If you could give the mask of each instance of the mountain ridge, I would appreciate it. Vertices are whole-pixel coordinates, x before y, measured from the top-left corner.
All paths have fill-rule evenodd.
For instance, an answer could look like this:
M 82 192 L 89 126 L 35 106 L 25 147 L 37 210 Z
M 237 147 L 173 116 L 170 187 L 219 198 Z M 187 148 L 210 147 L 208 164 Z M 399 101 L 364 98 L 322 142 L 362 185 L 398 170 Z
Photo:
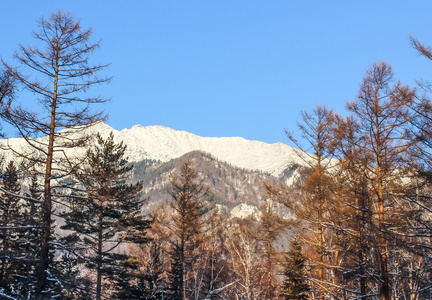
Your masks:
M 304 161 L 297 154 L 296 149 L 280 142 L 272 144 L 254 140 L 250 140 L 240 137 L 202 137 L 186 131 L 177 130 L 161 125 L 144 126 L 135 124 L 131 129 L 126 128 L 119 131 L 103 122 L 98 122 L 83 129 L 79 127 L 72 130 L 73 134 L 81 137 L 86 136 L 93 136 L 99 132 L 104 139 L 112 132 L 116 142 L 122 141 L 127 147 L 126 154 L 130 162 L 138 162 L 144 160 L 149 160 L 165 162 L 175 159 L 193 151 L 208 153 L 217 159 L 239 168 L 254 171 L 260 171 L 279 178 L 291 165 L 305 165 Z M 7 144 L 16 149 L 25 148 L 25 141 L 21 138 L 14 138 L 2 140 L 3 145 Z M 85 148 L 65 149 L 68 154 L 78 156 L 85 153 Z M 70 129 L 64 129 L 58 132 L 60 136 Z M 3 149 L 2 154 L 6 156 L 12 155 Z
M 118 131 L 103 122 L 95 125 L 96 127 L 100 127 L 100 132 L 104 132 L 107 136 L 109 130 L 113 131 L 116 141 L 122 140 L 128 147 L 127 155 L 131 161 L 138 161 L 145 159 L 158 160 L 164 162 L 177 158 L 191 151 L 200 151 L 210 154 L 219 160 L 226 162 L 234 166 L 250 170 L 256 170 L 265 172 L 277 177 L 281 175 L 289 166 L 295 164 L 300 165 L 304 165 L 303 160 L 296 154 L 296 149 L 280 142 L 271 144 L 255 140 L 250 140 L 240 137 L 202 137 L 192 133 L 182 130 L 177 130 L 161 125 L 144 126 L 140 125 L 135 125 L 131 128 Z
M 136 125 L 129 129 L 116 130 L 101 121 L 89 127 L 79 127 L 62 130 L 56 133 L 59 138 L 66 136 L 71 139 L 86 138 L 93 139 L 98 132 L 104 139 L 112 133 L 116 143 L 123 142 L 127 147 L 125 153 L 130 164 L 134 166 L 130 182 L 143 181 L 143 197 L 149 199 L 147 209 L 142 213 L 149 213 L 154 205 L 161 203 L 168 203 L 171 199 L 166 189 L 170 183 L 170 174 L 174 174 L 184 161 L 189 161 L 196 169 L 203 184 L 209 187 L 218 205 L 229 213 L 237 205 L 243 204 L 232 214 L 238 217 L 245 215 L 245 211 L 256 211 L 265 195 L 264 183 L 278 184 L 283 182 L 290 185 L 297 180 L 298 167 L 306 164 L 298 156 L 295 149 L 282 143 L 269 144 L 259 141 L 252 141 L 239 137 L 203 137 L 184 131 L 180 131 L 161 125 L 148 126 Z M 85 147 L 78 147 L 56 152 L 56 162 L 61 162 L 65 155 L 69 158 L 82 157 L 93 141 L 89 141 Z M 26 141 L 22 138 L 13 138 L 0 141 L 3 145 L 8 145 L 17 152 L 31 153 L 32 148 L 26 146 Z M 5 161 L 13 159 L 20 162 L 20 158 L 13 157 L 13 152 L 0 146 L 0 154 Z M 46 137 L 37 138 L 36 143 L 46 143 Z

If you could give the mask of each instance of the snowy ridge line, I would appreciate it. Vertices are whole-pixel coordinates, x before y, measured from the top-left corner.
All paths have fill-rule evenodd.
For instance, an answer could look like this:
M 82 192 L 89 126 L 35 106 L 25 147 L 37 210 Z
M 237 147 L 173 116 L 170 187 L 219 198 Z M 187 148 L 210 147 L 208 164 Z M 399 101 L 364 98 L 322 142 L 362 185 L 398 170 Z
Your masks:
M 192 151 L 201 151 L 209 154 L 219 160 L 240 168 L 250 170 L 256 170 L 264 172 L 274 176 L 278 176 L 291 164 L 295 164 L 304 165 L 305 163 L 297 155 L 294 148 L 282 143 L 269 144 L 261 141 L 253 141 L 238 137 L 203 137 L 184 131 L 175 130 L 161 125 L 147 126 L 136 125 L 129 129 L 124 129 L 119 131 L 102 122 L 97 122 L 92 126 L 75 132 L 74 134 L 82 136 L 94 134 L 98 132 L 104 137 L 108 136 L 112 132 L 116 142 L 122 141 L 127 146 L 127 150 L 126 154 L 130 162 L 137 162 L 147 159 L 165 162 L 179 157 Z M 25 144 L 25 140 L 18 138 L 3 141 L 14 147 L 20 148 Z M 75 155 L 83 154 L 85 149 L 75 149 L 66 151 L 69 152 L 73 151 Z

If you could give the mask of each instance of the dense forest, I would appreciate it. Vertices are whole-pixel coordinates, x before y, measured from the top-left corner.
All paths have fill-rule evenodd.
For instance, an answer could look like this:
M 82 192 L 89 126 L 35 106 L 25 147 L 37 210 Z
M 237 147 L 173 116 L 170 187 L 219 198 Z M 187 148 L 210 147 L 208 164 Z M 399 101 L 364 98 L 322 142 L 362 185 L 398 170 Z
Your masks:
M 0 115 L 3 121 L 14 127 L 27 144 L 27 148 L 14 148 L 7 144 L 1 145 L 17 158 L 11 161 L 0 160 L 0 299 L 330 299 L 432 299 L 432 196 L 431 192 L 432 170 L 432 102 L 428 99 L 432 89 L 431 82 L 422 81 L 414 88 L 399 82 L 395 77 L 391 65 L 385 62 L 374 63 L 366 72 L 357 95 L 346 105 L 347 111 L 339 114 L 321 104 L 303 114 L 299 124 L 299 138 L 287 131 L 288 139 L 298 147 L 297 155 L 305 161 L 304 166 L 296 166 L 297 180 L 290 186 L 273 178 L 262 184 L 255 177 L 243 177 L 252 185 L 261 185 L 247 194 L 249 203 L 260 203 L 258 211 L 245 218 L 234 217 L 221 208 L 220 191 L 212 190 L 213 182 L 209 182 L 189 154 L 182 162 L 167 163 L 166 168 L 175 166 L 175 171 L 170 173 L 166 192 L 168 200 L 153 205 L 151 211 L 143 214 L 143 207 L 152 200 L 143 196 L 143 181 L 132 182 L 133 173 L 143 174 L 141 180 L 152 181 L 155 174 L 145 172 L 145 161 L 135 171 L 125 155 L 127 145 L 115 142 L 112 134 L 105 138 L 100 135 L 80 138 L 75 133 L 106 117 L 96 108 L 106 100 L 99 96 L 89 96 L 89 88 L 111 80 L 99 75 L 108 65 L 91 65 L 90 58 L 99 45 L 90 41 L 92 31 L 84 29 L 70 13 L 59 11 L 41 19 L 34 34 L 36 46 L 20 47 L 14 56 L 20 68 L 3 61 L 0 76 Z M 413 49 L 432 61 L 432 49 L 412 38 Z M 36 97 L 29 109 L 18 101 L 21 89 Z M 84 154 L 70 157 L 62 150 L 84 146 L 87 150 Z

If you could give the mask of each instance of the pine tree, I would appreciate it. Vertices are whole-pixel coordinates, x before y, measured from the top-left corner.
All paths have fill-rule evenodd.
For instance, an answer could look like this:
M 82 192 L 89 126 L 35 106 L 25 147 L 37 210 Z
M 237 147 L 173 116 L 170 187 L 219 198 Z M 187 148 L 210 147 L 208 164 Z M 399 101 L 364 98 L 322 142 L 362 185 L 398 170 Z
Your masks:
M 294 238 L 291 243 L 291 250 L 287 253 L 286 258 L 285 266 L 283 276 L 284 274 L 285 279 L 283 282 L 282 288 L 280 296 L 281 296 L 288 300 L 305 300 L 309 299 L 307 292 L 309 291 L 309 287 L 306 281 L 305 266 L 306 260 L 302 254 L 301 246 L 299 242 Z
M 30 173 L 31 182 L 28 188 L 28 193 L 24 194 L 25 198 L 20 201 L 21 210 L 20 217 L 20 221 L 22 228 L 19 232 L 19 246 L 20 256 L 25 258 L 23 260 L 16 262 L 17 265 L 18 275 L 14 278 L 16 294 L 15 295 L 19 298 L 26 298 L 30 297 L 35 289 L 37 278 L 37 259 L 40 252 L 40 247 L 42 236 L 41 222 L 42 218 L 40 204 L 42 196 L 40 190 L 40 185 L 38 182 L 36 173 L 33 169 Z
M 97 144 L 87 152 L 88 162 L 81 170 L 76 173 L 76 193 L 68 196 L 71 209 L 60 214 L 65 220 L 65 224 L 61 228 L 74 231 L 66 239 L 71 244 L 75 244 L 74 248 L 79 252 L 85 249 L 90 249 L 85 265 L 96 272 L 96 299 L 101 299 L 104 278 L 114 286 L 114 282 L 118 281 L 118 287 L 123 289 L 122 293 L 128 293 L 125 288 L 137 289 L 133 286 L 128 286 L 129 279 L 133 281 L 133 270 L 137 270 L 137 264 L 131 256 L 126 254 L 117 254 L 112 252 L 123 243 L 129 241 L 137 243 L 147 242 L 145 231 L 149 225 L 149 221 L 144 219 L 140 213 L 145 200 L 140 198 L 140 192 L 142 188 L 142 182 L 131 184 L 127 183 L 132 169 L 128 164 L 125 154 L 126 147 L 122 142 L 116 145 L 112 132 L 105 141 L 98 133 L 97 138 Z
M 0 277 L 0 285 L 5 289 L 13 288 L 13 276 L 19 272 L 16 268 L 15 259 L 20 256 L 19 249 L 19 244 L 20 227 L 23 226 L 21 215 L 20 200 L 19 194 L 21 190 L 21 186 L 18 182 L 18 177 L 16 168 L 14 162 L 10 161 L 2 177 L 2 186 L 3 192 L 0 199 L 0 248 L 1 254 Z

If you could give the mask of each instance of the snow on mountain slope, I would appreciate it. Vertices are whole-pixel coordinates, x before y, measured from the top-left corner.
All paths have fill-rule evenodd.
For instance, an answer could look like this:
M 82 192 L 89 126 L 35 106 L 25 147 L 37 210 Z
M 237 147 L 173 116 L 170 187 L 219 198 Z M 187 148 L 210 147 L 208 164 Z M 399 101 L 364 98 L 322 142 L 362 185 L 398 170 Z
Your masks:
M 256 206 L 250 205 L 243 203 L 241 203 L 232 209 L 231 214 L 230 212 L 231 218 L 235 218 L 244 219 L 251 217 L 251 216 L 257 219 L 261 216 L 261 212 L 260 211 Z
M 291 163 L 305 164 L 297 155 L 294 148 L 282 143 L 269 144 L 258 141 L 253 141 L 238 137 L 201 137 L 185 131 L 179 131 L 163 126 L 157 125 L 144 127 L 140 125 L 136 125 L 129 129 L 124 129 L 119 132 L 103 122 L 99 122 L 93 126 L 79 132 L 79 134 L 86 134 L 99 132 L 102 136 L 106 137 L 112 131 L 116 141 L 123 141 L 127 146 L 127 155 L 130 161 L 135 162 L 145 159 L 159 160 L 165 162 L 183 155 L 189 152 L 196 150 L 208 153 L 220 160 L 228 163 L 236 167 L 252 170 L 259 170 L 278 177 Z M 10 139 L 5 141 L 14 147 L 20 147 L 26 143 L 21 139 Z M 82 148 L 78 153 L 84 152 Z
M 145 158 L 163 161 L 167 161 L 181 156 L 189 152 L 196 150 L 209 153 L 219 160 L 224 161 L 234 166 L 251 170 L 258 170 L 272 174 L 277 176 L 291 163 L 303 164 L 303 161 L 298 157 L 293 148 L 282 143 L 269 144 L 258 141 L 252 141 L 237 137 L 224 137 L 220 138 L 212 137 L 201 137 L 185 131 L 179 131 L 166 127 L 158 125 L 144 127 L 140 125 L 136 125 L 129 129 L 124 129 L 116 134 L 116 139 L 123 140 L 128 146 L 129 150 L 128 154 L 131 160 L 141 160 Z

